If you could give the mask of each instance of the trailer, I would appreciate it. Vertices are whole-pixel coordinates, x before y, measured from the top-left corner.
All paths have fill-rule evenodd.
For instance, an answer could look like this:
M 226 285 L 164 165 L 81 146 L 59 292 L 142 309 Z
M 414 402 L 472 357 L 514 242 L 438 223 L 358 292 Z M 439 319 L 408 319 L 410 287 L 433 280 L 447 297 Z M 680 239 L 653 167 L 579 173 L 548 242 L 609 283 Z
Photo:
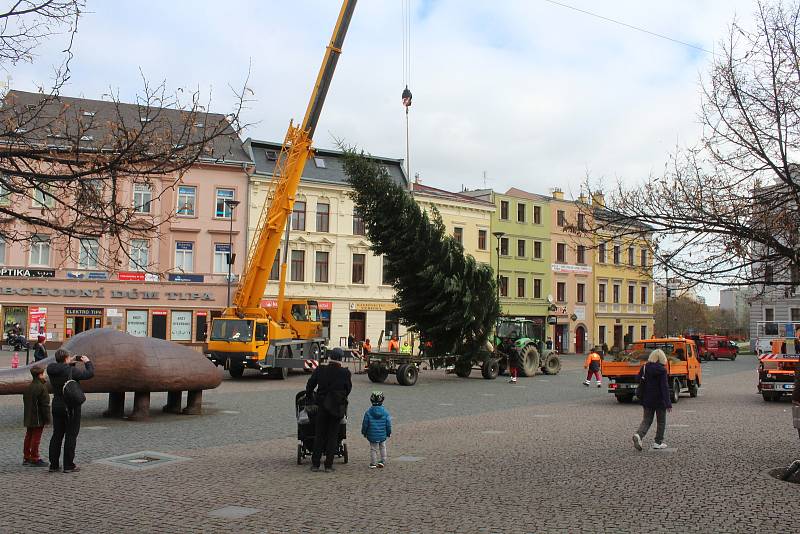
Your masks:
M 395 374 L 398 384 L 406 386 L 412 386 L 417 382 L 420 366 L 423 360 L 421 356 L 408 353 L 404 353 L 383 351 L 375 351 L 366 355 L 367 360 L 366 365 L 368 378 L 375 383 L 383 383 L 388 378 L 389 374 Z

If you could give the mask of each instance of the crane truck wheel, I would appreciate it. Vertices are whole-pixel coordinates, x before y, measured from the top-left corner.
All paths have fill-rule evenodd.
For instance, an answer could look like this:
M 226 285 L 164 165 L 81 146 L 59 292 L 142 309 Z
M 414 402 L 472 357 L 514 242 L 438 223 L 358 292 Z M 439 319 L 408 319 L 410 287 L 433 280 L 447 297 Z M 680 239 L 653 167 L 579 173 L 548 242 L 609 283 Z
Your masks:
M 552 353 L 553 354 L 548 355 L 546 359 L 542 368 L 543 373 L 547 375 L 555 375 L 559 373 L 561 369 L 561 365 L 560 358 L 556 354 Z
M 539 353 L 533 344 L 529 344 L 521 350 L 519 357 L 520 359 L 520 374 L 525 377 L 530 377 L 535 376 L 536 372 L 540 367 L 540 358 Z
M 281 367 L 279 368 L 271 368 L 269 371 L 268 376 L 273 379 L 283 380 L 288 377 L 289 369 L 285 367 Z
M 235 379 L 242 378 L 244 371 L 244 365 L 236 363 L 231 363 L 228 370 L 231 377 Z
M 482 375 L 484 379 L 496 379 L 500 371 L 500 367 L 498 359 L 494 358 L 487 358 L 484 362 L 481 369 Z
M 416 382 L 418 378 L 418 371 L 417 367 L 413 364 L 401 364 L 396 372 L 396 377 L 399 384 L 406 386 L 413 386 Z
M 379 363 L 381 362 L 372 362 L 369 367 L 367 371 L 368 378 L 373 382 L 377 383 L 381 383 L 385 381 L 389 374 L 388 370 Z

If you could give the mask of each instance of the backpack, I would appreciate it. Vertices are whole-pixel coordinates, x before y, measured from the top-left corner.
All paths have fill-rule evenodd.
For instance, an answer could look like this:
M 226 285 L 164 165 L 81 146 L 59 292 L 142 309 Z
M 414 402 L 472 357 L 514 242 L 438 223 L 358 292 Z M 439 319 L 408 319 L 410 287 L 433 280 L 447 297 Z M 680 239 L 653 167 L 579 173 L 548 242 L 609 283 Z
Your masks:
M 62 393 L 66 407 L 74 409 L 81 406 L 86 400 L 86 396 L 79 383 L 71 377 L 74 369 L 70 368 L 69 378 L 65 383 L 62 389 Z
M 642 367 L 641 373 L 641 377 L 637 386 L 635 390 L 635 394 L 637 398 L 641 401 L 642 400 L 645 378 L 646 368 L 647 362 Z

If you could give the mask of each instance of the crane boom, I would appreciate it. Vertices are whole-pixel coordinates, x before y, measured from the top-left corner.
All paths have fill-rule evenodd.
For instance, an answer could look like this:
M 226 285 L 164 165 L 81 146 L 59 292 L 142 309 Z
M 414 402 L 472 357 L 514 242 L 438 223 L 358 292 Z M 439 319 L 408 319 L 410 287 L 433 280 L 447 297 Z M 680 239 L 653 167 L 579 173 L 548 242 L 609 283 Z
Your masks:
M 265 316 L 259 305 L 264 293 L 275 256 L 280 246 L 281 236 L 292 212 L 296 193 L 307 159 L 313 154 L 311 143 L 344 41 L 357 0 L 344 0 L 335 27 L 316 80 L 302 124 L 297 128 L 291 122 L 273 173 L 273 180 L 276 184 L 271 203 L 264 208 L 249 251 L 247 265 L 236 291 L 231 308 L 225 311 L 224 316 Z M 284 260 L 281 270 L 279 305 L 281 309 L 285 284 L 286 264 Z

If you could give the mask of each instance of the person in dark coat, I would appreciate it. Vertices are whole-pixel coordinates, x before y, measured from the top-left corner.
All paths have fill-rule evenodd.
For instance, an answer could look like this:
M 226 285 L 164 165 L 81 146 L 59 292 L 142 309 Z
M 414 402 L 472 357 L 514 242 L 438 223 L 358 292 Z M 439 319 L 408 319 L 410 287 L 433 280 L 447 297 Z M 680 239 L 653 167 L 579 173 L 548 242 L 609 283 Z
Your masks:
M 47 350 L 45 349 L 44 344 L 46 338 L 42 335 L 39 335 L 34 345 L 34 361 L 40 361 L 47 358 L 48 356 Z
M 39 446 L 44 427 L 50 423 L 50 397 L 47 387 L 43 367 L 32 367 L 30 371 L 32 376 L 32 381 L 27 390 L 23 393 L 24 415 L 24 424 L 26 431 L 24 442 L 24 458 L 23 465 L 38 467 L 45 467 L 49 464 L 39 457 Z
M 55 362 L 48 365 L 47 372 L 53 392 L 52 412 L 53 430 L 49 448 L 50 472 L 58 472 L 62 443 L 64 448 L 63 463 L 63 473 L 79 471 L 74 461 L 77 438 L 80 428 L 81 410 L 80 406 L 72 408 L 66 406 L 63 396 L 63 389 L 66 382 L 71 379 L 78 381 L 91 379 L 94 375 L 94 366 L 87 356 L 83 355 L 76 357 L 64 349 L 58 349 L 55 354 Z M 78 369 L 74 364 L 79 360 L 85 365 L 83 370 Z
M 333 462 L 336 452 L 339 428 L 342 418 L 346 415 L 347 399 L 352 389 L 351 375 L 350 370 L 342 367 L 341 363 L 343 355 L 343 350 L 337 347 L 330 351 L 328 364 L 314 370 L 307 383 L 306 390 L 308 399 L 313 397 L 316 388 L 316 401 L 318 406 L 311 470 L 316 472 L 320 470 L 320 463 L 323 450 L 325 451 L 325 459 L 324 466 L 325 472 L 333 472 Z
M 652 446 L 653 449 L 663 449 L 668 446 L 663 442 L 666 425 L 666 413 L 672 409 L 672 405 L 670 397 L 668 383 L 667 360 L 663 350 L 655 349 L 649 356 L 648 360 L 640 370 L 638 376 L 641 387 L 640 401 L 643 407 L 643 418 L 638 430 L 632 437 L 635 448 L 640 451 L 642 450 L 642 439 L 649 429 L 655 416 L 657 420 L 657 427 L 655 441 Z

